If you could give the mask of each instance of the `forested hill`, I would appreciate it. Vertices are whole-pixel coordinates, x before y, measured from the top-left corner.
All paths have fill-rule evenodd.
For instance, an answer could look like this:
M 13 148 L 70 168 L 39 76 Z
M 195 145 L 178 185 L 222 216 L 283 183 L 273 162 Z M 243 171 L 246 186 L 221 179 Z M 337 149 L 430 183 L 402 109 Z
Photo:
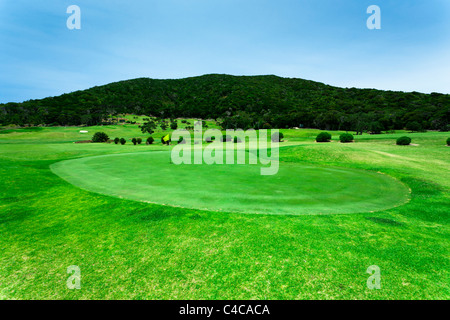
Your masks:
M 450 114 L 450 95 L 435 93 L 430 94 L 383 91 L 371 89 L 344 89 L 306 80 L 271 76 L 236 76 L 212 74 L 196 77 L 172 80 L 159 80 L 144 78 L 118 82 L 85 90 L 39 100 L 32 100 L 21 103 L 0 104 L 0 123 L 22 125 L 94 125 L 102 123 L 110 115 L 129 113 L 169 118 L 184 117 L 219 119 L 226 128 L 302 127 L 312 127 L 324 129 L 361 130 L 377 131 L 392 129 L 400 129 L 412 123 L 426 129 L 447 130 Z

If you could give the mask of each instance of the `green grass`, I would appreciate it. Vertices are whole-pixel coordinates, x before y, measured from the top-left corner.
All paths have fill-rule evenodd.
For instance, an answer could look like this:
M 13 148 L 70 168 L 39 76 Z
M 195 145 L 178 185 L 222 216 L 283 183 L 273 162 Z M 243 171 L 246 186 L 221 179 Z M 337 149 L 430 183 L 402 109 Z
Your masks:
M 355 136 L 356 142 L 351 144 L 336 143 L 339 133 L 333 132 L 333 142 L 326 144 L 313 143 L 318 130 L 282 130 L 286 141 L 280 151 L 280 160 L 287 166 L 333 167 L 378 176 L 377 171 L 397 180 L 411 189 L 410 202 L 384 211 L 333 215 L 276 215 L 231 213 L 166 206 L 122 199 L 80 189 L 53 173 L 49 167 L 61 161 L 106 155 L 136 153 L 132 158 L 146 157 L 149 151 L 168 151 L 167 147 L 102 144 L 72 144 L 73 141 L 87 139 L 78 132 L 84 128 L 44 128 L 36 130 L 9 128 L 0 132 L 0 299 L 449 299 L 449 190 L 450 186 L 449 161 L 450 148 L 444 145 L 449 134 L 432 132 L 408 134 L 418 146 L 395 146 L 395 139 L 405 133 Z M 88 140 L 95 131 L 104 131 L 111 137 L 119 136 L 128 139 L 141 136 L 136 125 L 90 127 Z M 68 290 L 66 269 L 70 264 L 81 267 L 82 290 Z M 377 264 L 381 269 L 382 290 L 368 290 L 366 268 Z M 144 168 L 131 166 L 123 168 L 130 179 L 137 177 Z M 360 187 L 363 194 L 367 188 Z
M 59 162 L 51 166 L 52 171 L 74 185 L 86 190 L 128 199 L 187 208 L 230 212 L 280 214 L 308 214 L 351 213 L 379 211 L 403 204 L 408 200 L 408 188 L 386 175 L 361 170 L 327 167 L 283 162 L 279 164 L 278 174 L 264 176 L 260 174 L 260 165 L 243 164 L 239 165 L 192 165 L 186 164 L 176 165 L 171 162 L 171 153 L 167 151 L 160 152 L 138 153 L 90 157 Z
M 110 125 L 87 127 L 42 127 L 18 128 L 0 127 L 0 143 L 5 144 L 24 144 L 28 143 L 37 144 L 49 144 L 75 142 L 77 141 L 90 140 L 95 132 L 101 131 L 107 133 L 110 139 L 118 138 L 124 137 L 130 144 L 132 138 L 142 138 L 144 142 L 150 134 L 142 134 L 137 125 L 124 124 L 118 125 Z M 163 131 L 158 127 L 152 135 L 158 143 L 162 136 L 166 135 L 168 131 Z M 183 123 L 178 119 L 177 121 L 179 130 L 188 126 L 194 126 L 195 119 L 186 119 L 191 125 Z M 216 123 L 212 121 L 205 121 L 209 129 L 217 129 Z M 124 118 L 135 121 L 133 116 L 129 115 Z M 79 131 L 88 131 L 88 133 L 82 133 Z M 143 118 L 141 115 L 139 118 Z

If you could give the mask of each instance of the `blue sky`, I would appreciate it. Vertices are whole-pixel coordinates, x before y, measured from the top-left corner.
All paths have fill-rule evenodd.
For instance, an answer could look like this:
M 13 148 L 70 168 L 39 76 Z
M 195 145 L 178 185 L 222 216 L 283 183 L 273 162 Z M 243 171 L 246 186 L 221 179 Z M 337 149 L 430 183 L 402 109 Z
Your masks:
M 237 75 L 252 75 L 269 74 L 313 80 L 343 87 L 373 88 L 410 91 L 450 93 L 450 0 L 240 0 L 70 0 L 42 0 L 38 1 L 0 0 L 0 102 L 20 101 L 57 95 L 122 80 L 140 77 L 161 78 L 180 78 L 211 73 L 223 73 Z M 369 30 L 366 26 L 368 5 L 379 5 L 382 13 L 382 30 Z M 66 28 L 67 7 L 74 4 L 81 8 L 81 30 L 70 30 Z

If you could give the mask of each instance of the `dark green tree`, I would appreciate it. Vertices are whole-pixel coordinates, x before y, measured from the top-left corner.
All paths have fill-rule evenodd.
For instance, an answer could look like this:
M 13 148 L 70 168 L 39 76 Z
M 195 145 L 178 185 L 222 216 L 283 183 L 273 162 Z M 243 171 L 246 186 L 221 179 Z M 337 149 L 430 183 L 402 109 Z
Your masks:
M 331 134 L 330 134 L 327 132 L 321 132 L 321 134 L 320 132 L 316 138 L 316 141 L 319 142 L 330 142 L 331 138 L 332 138 Z
M 149 121 L 145 123 L 141 126 L 140 127 L 142 133 L 146 133 L 150 134 L 150 135 L 154 133 L 154 129 L 155 130 L 157 126 L 155 122 L 152 120 Z
M 97 143 L 107 142 L 109 139 L 108 135 L 106 133 L 102 132 L 96 132 L 93 137 L 92 140 L 92 142 Z
M 352 134 L 348 133 L 344 133 L 340 135 L 340 142 L 343 143 L 348 143 L 353 141 L 354 140 L 354 136 Z
M 406 128 L 408 130 L 412 132 L 417 132 L 422 131 L 422 126 L 416 121 L 411 122 L 407 123 Z
M 372 134 L 381 134 L 383 128 L 380 122 L 376 121 L 372 121 L 369 125 L 368 127 L 368 131 Z
M 405 136 L 398 138 L 396 142 L 397 145 L 410 145 L 411 141 L 412 141 L 411 138 L 407 137 L 408 136 Z

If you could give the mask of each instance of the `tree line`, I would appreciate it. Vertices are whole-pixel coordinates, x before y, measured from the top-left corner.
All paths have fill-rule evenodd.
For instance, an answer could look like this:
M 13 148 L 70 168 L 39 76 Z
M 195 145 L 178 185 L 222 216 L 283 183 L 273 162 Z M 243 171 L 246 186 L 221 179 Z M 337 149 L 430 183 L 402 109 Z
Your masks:
M 426 94 L 415 92 L 399 92 L 371 89 L 339 88 L 308 80 L 270 76 L 236 76 L 212 74 L 198 77 L 170 80 L 162 80 L 143 78 L 117 82 L 84 90 L 38 100 L 31 100 L 20 103 L 12 103 L 0 104 L 0 124 L 5 125 L 13 124 L 21 126 L 32 125 L 73 126 L 106 124 L 111 117 L 126 113 L 170 119 L 179 117 L 192 118 L 215 119 L 226 129 L 309 127 L 327 130 L 342 130 L 377 133 L 382 131 L 401 129 L 409 126 L 422 130 L 435 130 L 448 131 L 450 114 L 450 95 L 437 93 Z

